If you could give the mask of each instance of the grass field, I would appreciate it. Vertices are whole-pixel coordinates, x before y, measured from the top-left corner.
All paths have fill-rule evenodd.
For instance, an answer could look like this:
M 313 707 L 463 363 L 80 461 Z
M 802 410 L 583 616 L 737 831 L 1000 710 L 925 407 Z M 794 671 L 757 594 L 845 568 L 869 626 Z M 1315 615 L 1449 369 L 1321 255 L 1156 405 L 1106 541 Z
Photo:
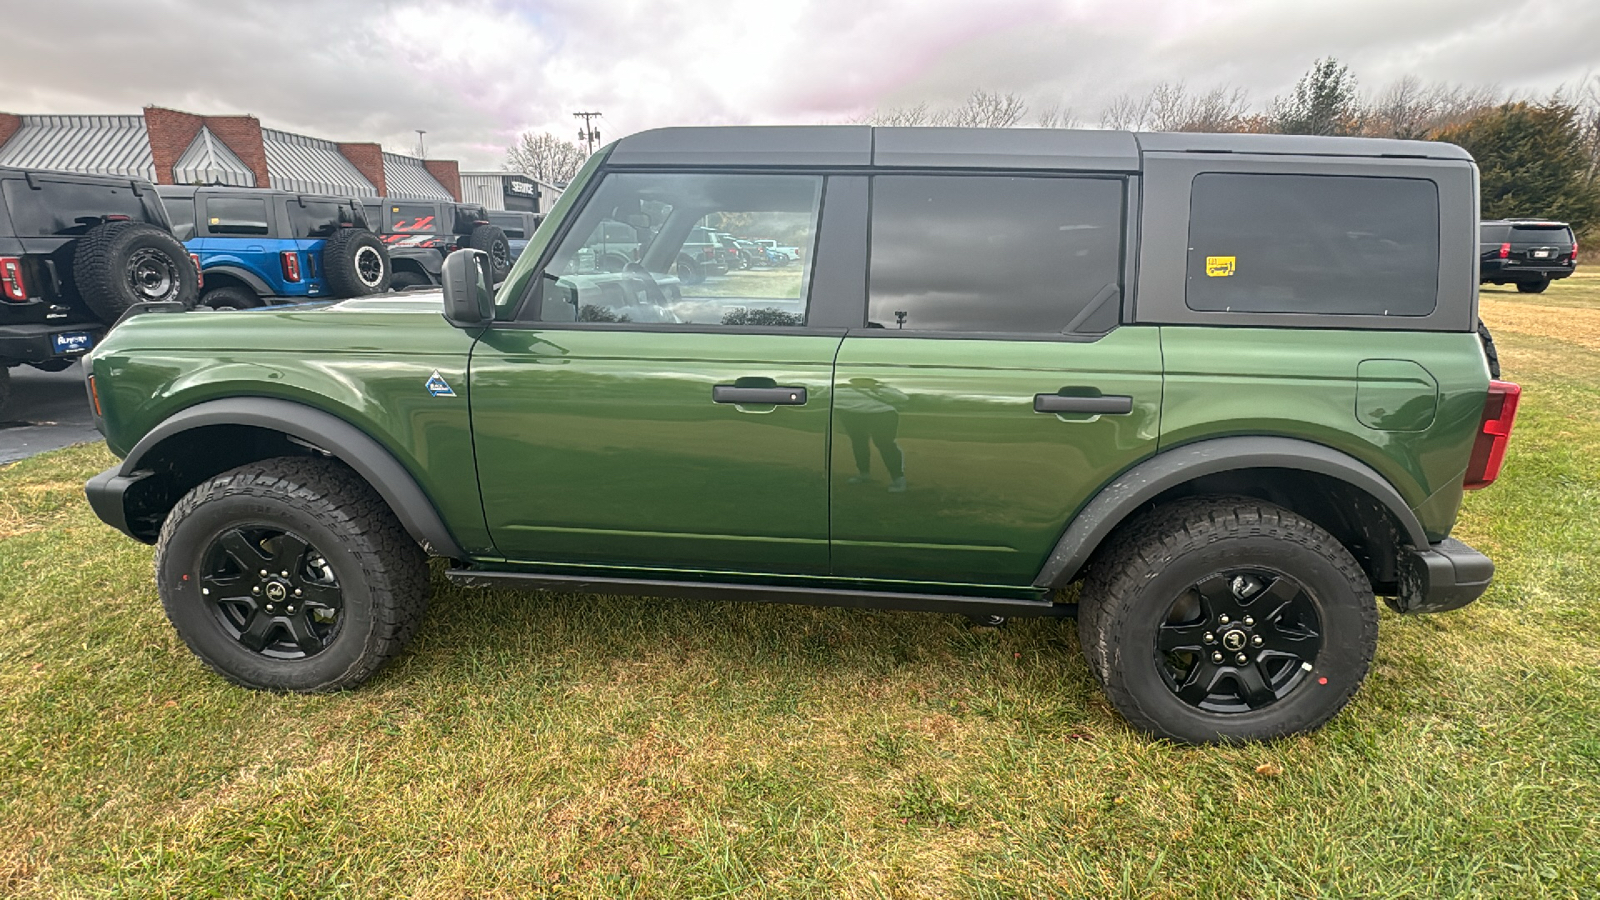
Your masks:
M 1503 479 L 1469 499 L 1456 534 L 1496 557 L 1500 575 L 1482 602 L 1436 618 L 1383 615 L 1378 660 L 1352 706 L 1320 734 L 1270 745 L 1196 749 L 1151 742 L 1128 731 L 1091 683 L 1070 627 L 1030 620 L 989 632 L 948 616 L 453 590 L 441 580 L 419 640 L 363 690 L 331 697 L 270 696 L 232 688 L 205 672 L 166 626 L 151 581 L 151 553 L 97 523 L 83 501 L 81 482 L 112 461 L 102 448 L 73 448 L 0 469 L 0 896 L 510 897 L 514 896 L 1143 897 L 1595 897 L 1600 891 L 1600 332 L 1600 278 L 1576 277 L 1539 296 L 1485 290 L 1484 317 L 1495 330 L 1507 374 L 1527 391 Z

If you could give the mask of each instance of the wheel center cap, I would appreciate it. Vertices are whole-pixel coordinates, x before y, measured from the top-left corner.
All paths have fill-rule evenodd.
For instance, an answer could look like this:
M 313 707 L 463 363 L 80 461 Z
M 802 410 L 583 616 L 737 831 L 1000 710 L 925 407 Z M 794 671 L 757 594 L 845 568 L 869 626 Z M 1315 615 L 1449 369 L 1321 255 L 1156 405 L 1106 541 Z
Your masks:
M 268 583 L 265 588 L 265 594 L 268 599 L 274 602 L 280 602 L 286 599 L 288 595 L 287 587 L 281 582 L 277 581 L 273 581 Z
M 1241 630 L 1230 630 L 1222 635 L 1222 643 L 1225 648 L 1231 651 L 1237 651 L 1243 648 L 1247 641 L 1245 633 Z

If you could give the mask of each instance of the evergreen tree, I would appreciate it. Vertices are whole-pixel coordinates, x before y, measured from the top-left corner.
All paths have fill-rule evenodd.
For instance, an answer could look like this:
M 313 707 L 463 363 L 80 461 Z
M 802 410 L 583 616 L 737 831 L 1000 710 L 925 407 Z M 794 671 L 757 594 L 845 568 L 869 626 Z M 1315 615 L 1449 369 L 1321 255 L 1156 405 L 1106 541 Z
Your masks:
M 1577 109 L 1558 95 L 1539 105 L 1521 101 L 1502 104 L 1457 126 L 1445 128 L 1436 135 L 1437 139 L 1457 144 L 1472 153 L 1480 170 L 1482 215 L 1486 218 L 1545 217 L 1570 223 L 1579 234 L 1600 223 L 1600 187 L 1587 177 L 1589 164 Z
M 1356 80 L 1347 67 L 1330 57 L 1316 62 L 1296 85 L 1291 96 L 1274 98 L 1270 115 L 1272 131 L 1284 134 L 1324 135 L 1352 135 L 1360 132 L 1362 115 Z

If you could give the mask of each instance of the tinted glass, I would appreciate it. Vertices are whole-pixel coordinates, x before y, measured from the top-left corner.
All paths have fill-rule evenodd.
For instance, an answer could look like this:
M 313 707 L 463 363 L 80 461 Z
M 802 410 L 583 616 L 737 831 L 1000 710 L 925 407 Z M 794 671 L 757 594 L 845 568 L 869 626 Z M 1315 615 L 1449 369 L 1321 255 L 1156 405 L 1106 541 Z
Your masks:
M 607 177 L 563 239 L 545 273 L 540 300 L 523 314 L 544 320 L 622 323 L 684 323 L 710 325 L 799 326 L 805 324 L 810 251 L 815 232 L 822 184 L 822 177 L 777 175 L 614 174 Z M 788 266 L 741 270 L 711 237 L 717 231 L 768 237 L 803 249 L 802 261 Z
M 144 202 L 134 194 L 130 184 L 114 186 L 35 178 L 40 189 L 31 188 L 26 179 L 6 179 L 3 192 L 18 236 L 80 235 L 103 221 L 106 215 L 120 215 L 136 221 L 149 221 Z
M 527 229 L 525 225 L 526 220 L 522 214 L 514 213 L 489 212 L 489 221 L 503 230 L 509 239 L 522 239 L 527 237 Z
M 216 235 L 232 235 L 236 236 L 267 235 L 270 231 L 266 200 L 261 198 L 208 197 L 205 201 L 208 233 Z
M 162 202 L 168 214 L 174 235 L 180 242 L 185 242 L 195 237 L 196 229 L 195 203 L 192 195 L 183 197 L 163 197 Z
M 327 238 L 337 232 L 342 220 L 348 221 L 352 218 L 350 210 L 338 201 L 307 198 L 289 200 L 288 209 L 295 238 Z
M 1485 224 L 1480 226 L 1480 242 L 1487 244 L 1500 244 L 1510 239 L 1510 226 L 1503 224 Z
M 937 175 L 933 176 L 878 176 L 873 179 L 868 327 L 920 331 L 1060 333 L 1092 305 L 1098 325 L 1089 330 L 1104 331 L 1115 325 L 1121 266 L 1123 182 L 1113 179 Z
M 1424 316 L 1436 305 L 1439 258 L 1439 205 L 1436 185 L 1426 179 L 1213 173 L 1198 175 L 1193 182 L 1186 297 L 1188 306 L 1194 310 L 1335 315 Z
M 1570 248 L 1573 242 L 1572 233 L 1568 227 L 1563 225 L 1551 226 L 1515 225 L 1511 227 L 1509 240 L 1515 245 L 1537 245 Z
M 416 204 L 392 203 L 385 207 L 386 225 L 389 230 L 396 233 L 413 232 L 435 233 L 443 231 L 443 225 L 438 222 L 436 208 L 431 204 Z

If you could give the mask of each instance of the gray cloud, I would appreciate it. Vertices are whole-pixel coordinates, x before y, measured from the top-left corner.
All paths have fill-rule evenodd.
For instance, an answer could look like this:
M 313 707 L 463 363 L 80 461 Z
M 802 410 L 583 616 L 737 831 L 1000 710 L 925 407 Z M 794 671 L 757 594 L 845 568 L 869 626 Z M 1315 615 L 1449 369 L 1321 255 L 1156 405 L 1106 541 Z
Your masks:
M 976 88 L 1020 93 L 1035 107 L 1066 105 L 1091 124 L 1110 98 L 1173 79 L 1201 88 L 1223 84 L 1243 89 L 1258 107 L 1288 89 L 1316 57 L 1336 55 L 1373 91 L 1404 75 L 1541 94 L 1600 70 L 1600 4 L 1535 0 L 1343 0 L 1337 3 L 1285 3 L 1280 0 L 1134 0 L 1094 3 L 1066 0 L 884 0 L 874 3 L 786 0 L 757 7 L 609 0 L 375 2 L 311 0 L 245 4 L 184 0 L 126 3 L 57 0 L 48 4 L 14 4 L 7 10 L 7 50 L 0 57 L 0 109 L 24 113 L 124 113 L 150 103 L 209 113 L 249 112 L 268 125 L 341 140 L 377 140 L 398 151 L 413 147 L 416 128 L 427 129 L 430 155 L 460 158 L 469 167 L 496 167 L 511 137 L 526 127 L 575 132 L 571 111 L 602 109 L 605 138 L 667 124 L 847 121 L 876 107 L 957 101 Z

